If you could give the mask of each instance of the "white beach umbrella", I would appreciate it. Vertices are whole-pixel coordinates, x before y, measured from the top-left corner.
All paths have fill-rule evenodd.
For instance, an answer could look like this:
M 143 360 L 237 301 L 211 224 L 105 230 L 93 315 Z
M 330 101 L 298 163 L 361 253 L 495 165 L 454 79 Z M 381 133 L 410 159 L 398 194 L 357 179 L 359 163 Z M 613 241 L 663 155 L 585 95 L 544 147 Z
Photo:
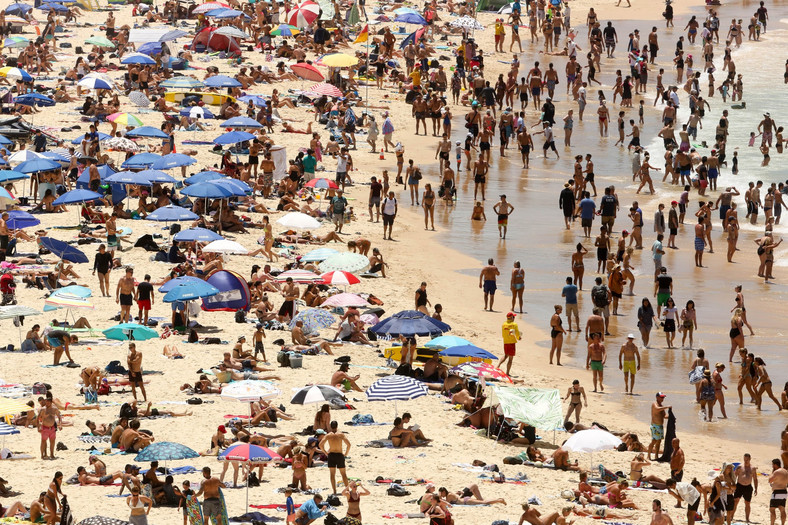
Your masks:
M 210 243 L 201 250 L 205 252 L 209 252 L 227 254 L 247 254 L 248 250 L 239 243 L 225 239 L 217 240 Z
M 10 156 L 9 155 L 8 162 L 11 164 L 19 164 L 31 160 L 42 158 L 40 154 L 27 149 L 17 151 Z
M 606 431 L 594 427 L 593 429 L 585 430 L 573 434 L 562 446 L 565 450 L 584 453 L 590 453 L 614 449 L 619 446 L 622 442 L 618 437 Z
M 262 399 L 270 399 L 278 396 L 282 393 L 274 384 L 266 381 L 256 380 L 244 380 L 233 382 L 223 388 L 221 394 L 221 399 L 234 400 L 244 402 L 253 402 Z
M 276 223 L 284 227 L 300 230 L 311 230 L 320 228 L 321 223 L 309 215 L 299 212 L 291 212 L 276 221 Z
M 466 15 L 456 19 L 449 23 L 450 26 L 460 28 L 471 30 L 483 30 L 484 26 L 475 19 Z
M 239 39 L 246 39 L 251 38 L 246 33 L 234 26 L 222 26 L 213 33 Z

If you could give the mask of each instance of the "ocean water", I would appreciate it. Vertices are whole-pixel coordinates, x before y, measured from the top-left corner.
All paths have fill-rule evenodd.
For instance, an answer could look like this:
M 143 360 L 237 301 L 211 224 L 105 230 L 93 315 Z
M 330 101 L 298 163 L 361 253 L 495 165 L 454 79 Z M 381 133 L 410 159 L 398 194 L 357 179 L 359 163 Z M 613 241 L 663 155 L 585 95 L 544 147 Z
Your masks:
M 559 161 L 531 156 L 531 170 L 523 170 L 518 151 L 510 147 L 504 160 L 495 153 L 488 180 L 485 205 L 488 220 L 484 225 L 469 220 L 473 202 L 473 179 L 464 164 L 458 178 L 459 200 L 451 208 L 439 203 L 435 213 L 441 243 L 477 258 L 478 266 L 464 271 L 475 276 L 491 256 L 502 272 L 496 304 L 498 312 L 509 308 L 508 277 L 514 261 L 519 259 L 526 271 L 526 321 L 548 330 L 553 304 L 564 304 L 560 294 L 565 278 L 571 275 L 569 257 L 580 239 L 590 252 L 585 261 L 584 293 L 580 296 L 581 327 L 591 310 L 590 292 L 597 267 L 593 239 L 581 239 L 579 223 L 569 232 L 565 231 L 557 195 L 572 171 L 573 155 L 589 153 L 594 155 L 597 188 L 601 197 L 603 186 L 614 184 L 620 193 L 634 194 L 630 158 L 625 149 L 612 147 L 617 137 L 599 138 L 595 102 L 587 106 L 585 122 L 578 122 L 576 107 L 572 150 L 563 148 L 563 135 L 556 125 Z M 713 144 L 715 127 L 723 109 L 729 108 L 730 134 L 727 158 L 739 151 L 739 175 L 733 176 L 728 168 L 722 172 L 718 186 L 736 186 L 742 194 L 737 201 L 743 211 L 743 195 L 749 181 L 779 182 L 788 179 L 784 158 L 772 148 L 770 166 L 761 167 L 762 156 L 756 148 L 747 148 L 747 141 L 767 110 L 778 125 L 788 125 L 788 87 L 783 82 L 785 43 L 788 39 L 788 3 L 769 4 L 771 21 L 760 43 L 747 43 L 732 52 L 739 73 L 743 73 L 745 109 L 730 109 L 731 101 L 723 103 L 719 92 L 712 99 L 697 140 Z M 635 384 L 640 396 L 621 396 L 625 409 L 647 420 L 654 391 L 667 391 L 681 428 L 732 436 L 746 427 L 752 435 L 776 436 L 786 423 L 771 400 L 766 399 L 760 413 L 751 405 L 738 406 L 736 387 L 740 367 L 735 363 L 724 372 L 729 420 L 709 425 L 700 420 L 692 386 L 686 380 L 695 351 L 687 349 L 667 349 L 663 332 L 652 332 L 651 348 L 642 350 L 643 366 Z M 697 270 L 693 263 L 692 238 L 693 215 L 688 215 L 677 242 L 680 250 L 669 250 L 662 260 L 674 278 L 674 296 L 680 309 L 691 298 L 698 308 L 698 325 L 694 348 L 704 348 L 712 365 L 717 361 L 727 363 L 730 346 L 728 331 L 736 284 L 724 255 L 727 244 L 716 221 L 713 236 L 715 253 L 704 255 L 705 269 Z M 737 272 L 747 272 L 743 282 L 748 318 L 758 335 L 745 339 L 748 349 L 766 360 L 778 399 L 786 374 L 784 306 L 788 297 L 787 244 L 776 252 L 775 283 L 763 284 L 752 261 L 734 263 Z M 661 182 L 662 172 L 652 175 L 657 195 L 637 196 L 646 222 L 643 232 L 645 249 L 633 255 L 636 272 L 635 298 L 624 296 L 619 310 L 623 315 L 611 319 L 606 380 L 610 392 L 622 392 L 623 378 L 616 365 L 619 349 L 629 331 L 637 334 L 636 311 L 642 297 L 648 297 L 655 303 L 651 281 L 652 262 L 649 249 L 655 237 L 652 216 L 657 203 L 677 199 L 681 189 Z M 562 362 L 577 369 L 577 375 L 590 391 L 591 375 L 584 370 L 586 345 L 578 333 L 565 337 Z M 657 66 L 666 68 L 665 85 L 676 83 L 671 63 L 675 42 L 689 17 L 679 17 L 675 29 L 667 32 L 659 21 L 661 48 Z M 655 165 L 662 166 L 662 139 L 652 140 L 660 128 L 655 111 L 648 110 L 643 131 L 644 143 Z M 514 208 L 506 241 L 499 239 L 492 207 L 502 192 Z M 744 212 L 739 214 L 742 226 L 736 259 L 755 252 L 754 238 L 763 233 L 763 215 L 755 227 L 744 221 Z M 722 34 L 733 17 L 748 20 L 758 2 L 734 3 L 718 8 Z M 624 55 L 627 32 L 639 26 L 644 41 L 653 23 L 615 21 L 620 40 L 617 56 Z M 615 68 L 603 60 L 601 78 L 612 116 L 618 113 L 618 105 L 610 105 Z M 622 228 L 631 229 L 631 221 L 625 216 L 632 199 L 623 199 L 613 237 L 616 241 Z M 527 350 L 536 359 L 547 360 L 551 341 L 546 338 Z M 535 48 L 521 55 L 521 73 L 529 69 L 535 59 L 547 63 L 546 57 L 534 54 Z M 646 105 L 651 108 L 656 71 L 651 72 Z M 686 94 L 681 91 L 680 121 L 688 116 Z M 715 48 L 715 66 L 722 68 L 723 45 Z M 453 140 L 463 140 L 465 128 L 458 122 Z M 685 51 L 699 57 L 702 48 L 685 44 Z M 564 57 L 550 57 L 559 71 L 563 71 Z M 560 103 L 565 101 L 563 78 L 556 97 Z M 535 123 L 539 116 L 532 109 L 527 113 L 529 125 Z M 775 239 L 786 232 L 784 224 L 775 227 Z M 697 194 L 691 195 L 690 211 L 697 209 Z M 708 82 L 704 73 L 700 82 L 705 96 Z M 596 101 L 596 86 L 588 91 L 590 101 Z M 536 154 L 541 154 L 540 136 L 535 136 Z M 556 121 L 562 120 L 566 110 L 559 106 Z M 637 109 L 629 109 L 626 118 L 637 118 Z M 705 18 L 705 8 L 695 9 L 699 19 Z M 718 71 L 715 84 L 720 85 L 725 73 Z M 474 299 L 482 306 L 481 290 Z M 434 168 L 426 178 L 434 183 Z M 461 118 L 466 110 L 454 111 Z

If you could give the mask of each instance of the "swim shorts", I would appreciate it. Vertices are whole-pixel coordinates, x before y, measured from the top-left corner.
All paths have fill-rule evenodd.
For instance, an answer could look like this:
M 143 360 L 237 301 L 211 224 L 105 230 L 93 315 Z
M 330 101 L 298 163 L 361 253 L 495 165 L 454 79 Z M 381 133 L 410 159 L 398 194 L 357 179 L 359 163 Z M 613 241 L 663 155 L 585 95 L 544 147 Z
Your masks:
M 664 425 L 651 424 L 650 426 L 651 436 L 652 440 L 662 440 L 664 437 Z
M 657 300 L 658 306 L 661 306 L 666 305 L 667 301 L 670 297 L 670 293 L 658 293 L 657 296 Z
M 630 361 L 624 360 L 623 363 L 623 371 L 624 373 L 628 373 L 634 375 L 637 373 L 636 361 L 632 360 Z
M 505 343 L 504 346 L 504 352 L 506 356 L 515 356 L 516 350 L 516 344 L 514 343 Z
M 769 508 L 778 508 L 786 506 L 786 500 L 788 497 L 788 491 L 785 489 L 779 489 L 772 492 L 771 498 L 769 504 Z
M 742 485 L 737 482 L 734 497 L 735 499 L 744 498 L 745 501 L 750 502 L 752 498 L 753 494 L 753 485 Z
M 42 441 L 51 440 L 55 440 L 56 436 L 57 428 L 56 426 L 46 426 L 42 425 L 40 433 Z
M 328 454 L 328 459 L 327 463 L 329 468 L 345 468 L 345 456 L 341 453 L 332 452 Z
M 133 295 L 131 294 L 120 294 L 119 297 L 119 304 L 122 306 L 131 306 L 133 303 Z
M 590 363 L 590 367 L 592 371 L 603 371 L 604 367 L 602 361 L 596 361 L 592 360 Z
M 703 251 L 705 247 L 705 243 L 704 239 L 700 237 L 696 237 L 694 241 L 695 250 L 698 251 Z
M 484 280 L 483 285 L 483 290 L 485 294 L 487 294 L 494 295 L 497 288 L 495 280 Z
M 139 309 L 144 311 L 152 309 L 151 308 L 151 304 L 150 300 L 139 300 L 137 301 Z

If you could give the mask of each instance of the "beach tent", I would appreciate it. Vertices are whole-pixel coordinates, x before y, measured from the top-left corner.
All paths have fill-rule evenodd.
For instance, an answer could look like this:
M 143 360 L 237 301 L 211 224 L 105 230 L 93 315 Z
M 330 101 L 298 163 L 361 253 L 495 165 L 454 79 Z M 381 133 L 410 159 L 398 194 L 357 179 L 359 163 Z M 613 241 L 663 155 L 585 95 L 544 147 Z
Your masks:
M 543 430 L 553 430 L 563 427 L 562 401 L 558 389 L 519 388 L 491 385 L 492 393 L 490 397 L 489 407 L 499 403 L 504 416 Z
M 215 27 L 208 27 L 201 30 L 194 38 L 190 47 L 191 50 L 196 50 L 199 45 L 201 50 L 209 50 L 222 51 L 241 54 L 241 50 L 236 40 L 231 37 L 219 34 L 213 34 L 217 28 Z
M 289 167 L 289 164 L 287 156 L 287 152 L 285 146 L 275 145 L 270 147 L 269 151 L 270 151 L 275 166 L 273 174 L 274 176 L 274 180 L 280 181 L 287 175 L 287 171 Z
M 227 270 L 222 270 L 215 273 L 208 278 L 207 282 L 220 290 L 220 292 L 214 296 L 202 298 L 202 309 L 206 311 L 233 311 L 243 310 L 248 311 L 250 306 L 250 291 L 246 281 L 237 273 Z
M 123 201 L 127 197 L 126 186 L 127 185 L 118 183 L 116 184 L 111 184 L 113 204 L 116 204 Z M 79 189 L 89 189 L 89 169 L 84 169 L 77 180 L 76 187 Z M 114 174 L 116 172 L 107 164 L 97 166 L 98 170 L 99 170 L 101 183 L 104 184 L 106 177 Z

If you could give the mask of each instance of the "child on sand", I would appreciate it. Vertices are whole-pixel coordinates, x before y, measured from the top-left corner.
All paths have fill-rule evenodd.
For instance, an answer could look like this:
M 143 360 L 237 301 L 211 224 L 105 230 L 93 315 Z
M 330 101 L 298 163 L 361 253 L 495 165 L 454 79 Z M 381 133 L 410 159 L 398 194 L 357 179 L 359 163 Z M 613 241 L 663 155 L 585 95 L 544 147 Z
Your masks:
M 287 514 L 286 523 L 288 525 L 295 525 L 295 508 L 294 503 L 292 497 L 293 489 L 289 487 L 285 489 L 286 501 L 286 516 Z

